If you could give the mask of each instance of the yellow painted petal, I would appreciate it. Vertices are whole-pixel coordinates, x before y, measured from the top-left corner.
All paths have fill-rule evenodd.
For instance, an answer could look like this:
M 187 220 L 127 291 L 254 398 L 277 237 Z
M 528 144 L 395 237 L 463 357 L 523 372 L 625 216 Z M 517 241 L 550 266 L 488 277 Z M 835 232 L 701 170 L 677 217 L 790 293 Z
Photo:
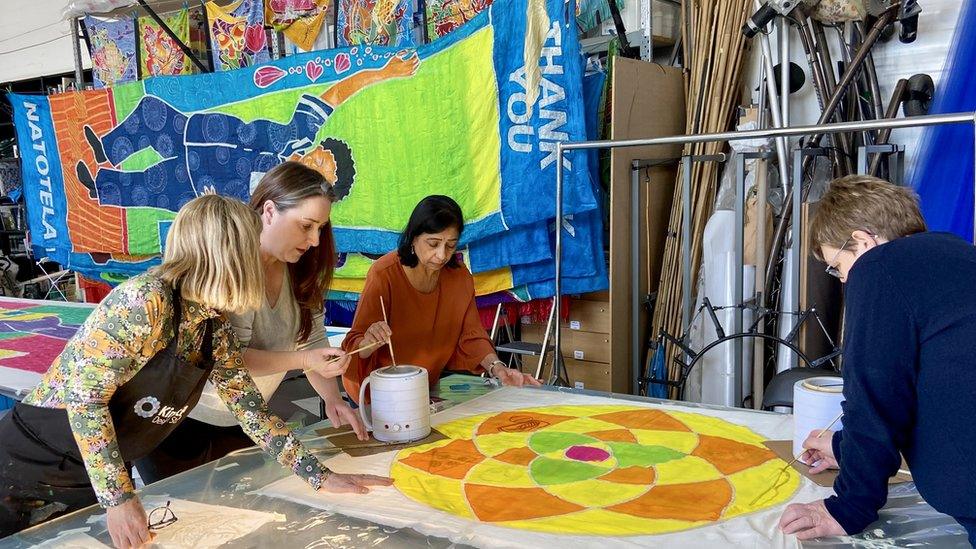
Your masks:
M 655 465 L 657 476 L 655 483 L 659 485 L 690 483 L 708 481 L 724 477 L 713 465 L 702 459 L 694 456 L 687 457 Z
M 670 414 L 697 433 L 727 438 L 739 442 L 761 446 L 765 438 L 745 427 L 717 418 L 691 413 L 669 411 Z
M 789 501 L 800 485 L 800 474 L 790 467 L 783 468 L 786 464 L 783 460 L 775 459 L 763 464 L 734 474 L 727 477 L 733 487 L 735 495 L 732 504 L 725 510 L 725 518 L 732 517 L 783 504 Z
M 646 492 L 651 487 L 647 485 L 630 485 L 610 482 L 595 479 L 571 483 L 545 486 L 546 491 L 570 502 L 590 507 L 604 507 L 621 503 L 628 501 Z
M 647 446 L 661 446 L 675 450 L 684 453 L 690 453 L 698 444 L 698 436 L 694 433 L 690 433 L 670 431 L 661 431 L 639 430 L 635 429 L 631 430 L 639 444 Z
M 537 483 L 530 477 L 528 468 L 509 464 L 489 459 L 477 465 L 470 470 L 465 478 L 465 482 L 493 486 L 517 488 L 534 488 L 538 487 Z
M 495 456 L 513 448 L 524 447 L 528 446 L 528 440 L 533 433 L 496 433 L 488 435 L 482 435 L 474 438 L 474 442 L 479 451 L 487 456 Z

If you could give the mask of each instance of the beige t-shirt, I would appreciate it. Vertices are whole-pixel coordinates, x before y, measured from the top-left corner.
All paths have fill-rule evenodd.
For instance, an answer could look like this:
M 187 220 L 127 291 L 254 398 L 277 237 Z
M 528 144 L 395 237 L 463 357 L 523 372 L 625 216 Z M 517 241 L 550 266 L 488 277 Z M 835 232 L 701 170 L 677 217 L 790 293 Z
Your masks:
M 296 343 L 300 322 L 299 308 L 291 288 L 290 278 L 286 272 L 278 298 L 273 308 L 265 298 L 261 308 L 257 311 L 241 315 L 227 314 L 229 319 L 243 347 L 269 351 L 290 351 L 328 347 L 329 343 L 325 332 L 323 314 L 315 314 L 312 319 L 312 328 L 308 341 L 300 345 Z M 197 406 L 190 412 L 189 417 L 213 425 L 224 427 L 237 425 L 238 421 L 224 404 L 217 394 L 214 386 L 208 380 Z M 285 372 L 253 378 L 265 401 L 269 400 L 283 380 Z

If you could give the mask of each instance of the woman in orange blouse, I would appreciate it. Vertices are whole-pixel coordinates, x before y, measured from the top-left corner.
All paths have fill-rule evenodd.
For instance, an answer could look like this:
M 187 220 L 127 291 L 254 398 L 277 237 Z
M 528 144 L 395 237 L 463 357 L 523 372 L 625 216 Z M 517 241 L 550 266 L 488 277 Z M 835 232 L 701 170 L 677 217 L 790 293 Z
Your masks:
M 428 370 L 431 386 L 435 385 L 444 369 L 459 370 L 475 373 L 485 372 L 497 378 L 506 386 L 539 385 L 539 380 L 508 367 L 498 358 L 482 325 L 476 308 L 473 278 L 455 253 L 464 222 L 460 207 L 453 199 L 439 194 L 425 198 L 416 206 L 400 239 L 398 249 L 379 258 L 368 272 L 351 329 L 343 343 L 343 349 L 348 352 L 374 342 L 391 340 L 397 363 L 419 366 Z M 392 364 L 389 345 L 365 350 L 354 356 L 343 378 L 344 387 L 351 397 L 358 398 L 360 384 L 373 370 Z M 389 323 L 384 322 L 381 298 L 386 307 Z

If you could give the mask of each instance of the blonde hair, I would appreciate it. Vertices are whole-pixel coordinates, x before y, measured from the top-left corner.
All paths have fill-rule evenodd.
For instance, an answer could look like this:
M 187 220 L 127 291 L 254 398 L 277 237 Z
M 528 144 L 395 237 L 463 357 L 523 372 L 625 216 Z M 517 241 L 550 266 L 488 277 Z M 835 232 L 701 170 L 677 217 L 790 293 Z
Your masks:
M 889 241 L 928 230 L 919 208 L 918 197 L 911 189 L 895 185 L 878 178 L 866 175 L 851 175 L 834 180 L 820 201 L 810 227 L 815 257 L 823 262 L 820 245 L 843 247 L 855 230 L 862 230 Z
M 261 224 L 259 215 L 238 199 L 215 195 L 204 195 L 190 201 L 181 208 L 168 233 L 163 263 L 152 271 L 174 287 L 179 287 L 183 298 L 217 310 L 239 314 L 258 309 L 262 305 L 264 285 L 264 271 L 261 266 L 259 242 Z

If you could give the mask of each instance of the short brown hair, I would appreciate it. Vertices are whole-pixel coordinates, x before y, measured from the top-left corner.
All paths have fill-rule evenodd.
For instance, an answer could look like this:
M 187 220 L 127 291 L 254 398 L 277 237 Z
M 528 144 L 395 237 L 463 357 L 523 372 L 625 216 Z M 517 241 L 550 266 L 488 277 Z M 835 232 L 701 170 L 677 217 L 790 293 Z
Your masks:
M 259 238 L 261 227 L 259 216 L 238 199 L 215 195 L 203 195 L 188 202 L 179 211 L 167 235 L 166 246 L 162 264 L 152 270 L 171 286 L 180 286 L 182 298 L 223 312 L 242 313 L 258 309 L 264 298 L 264 274 L 260 258 Z
M 911 189 L 895 185 L 873 176 L 863 175 L 851 175 L 834 180 L 820 201 L 810 227 L 815 256 L 818 260 L 823 261 L 820 251 L 820 245 L 843 247 L 854 231 L 862 230 L 889 241 L 928 230 L 919 208 L 918 197 Z

